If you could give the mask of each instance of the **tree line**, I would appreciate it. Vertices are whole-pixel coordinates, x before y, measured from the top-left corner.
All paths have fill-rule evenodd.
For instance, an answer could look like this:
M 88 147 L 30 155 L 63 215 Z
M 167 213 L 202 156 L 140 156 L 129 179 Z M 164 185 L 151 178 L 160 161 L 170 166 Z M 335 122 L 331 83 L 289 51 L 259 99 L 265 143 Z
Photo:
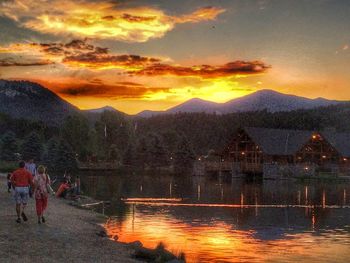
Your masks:
M 70 116 L 58 127 L 47 126 L 45 123 L 13 119 L 5 115 L 0 115 L 1 146 L 1 153 L 0 158 L 7 161 L 16 160 L 15 158 L 34 159 L 47 165 L 51 170 L 60 171 L 76 169 L 78 160 L 82 162 L 116 162 L 123 165 L 154 168 L 167 166 L 182 167 L 191 167 L 196 157 L 214 152 L 220 152 L 229 141 L 237 128 L 246 126 L 272 128 L 316 130 L 331 128 L 341 131 L 350 131 L 350 105 L 346 103 L 336 106 L 321 107 L 316 109 L 274 113 L 263 111 L 235 113 L 222 115 L 201 113 L 181 113 L 165 115 L 160 115 L 149 118 L 132 117 L 114 111 L 106 111 L 91 119 L 88 115 L 78 114 Z

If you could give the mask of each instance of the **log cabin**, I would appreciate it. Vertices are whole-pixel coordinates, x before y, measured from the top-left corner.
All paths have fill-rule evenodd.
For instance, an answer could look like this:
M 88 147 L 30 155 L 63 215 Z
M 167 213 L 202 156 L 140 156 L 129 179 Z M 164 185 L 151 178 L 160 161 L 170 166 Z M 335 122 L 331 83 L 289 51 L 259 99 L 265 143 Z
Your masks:
M 229 163 L 234 163 L 237 169 L 242 173 L 252 173 L 256 174 L 269 173 L 268 170 L 272 167 L 289 167 L 289 171 L 293 168 L 293 174 L 301 171 L 315 173 L 315 166 L 319 170 L 326 169 L 334 171 L 334 167 L 339 168 L 348 169 L 348 159 L 350 162 L 350 134 L 343 134 L 332 131 L 319 132 L 315 131 L 278 129 L 273 129 L 249 127 L 237 129 L 231 141 L 225 148 L 222 153 L 221 158 L 222 162 Z

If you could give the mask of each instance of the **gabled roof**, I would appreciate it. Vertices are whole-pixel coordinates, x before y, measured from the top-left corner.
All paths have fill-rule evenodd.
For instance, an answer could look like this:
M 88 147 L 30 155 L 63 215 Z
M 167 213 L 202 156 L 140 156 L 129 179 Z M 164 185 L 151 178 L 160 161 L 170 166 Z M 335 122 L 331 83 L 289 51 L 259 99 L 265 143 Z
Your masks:
M 325 131 L 321 132 L 321 134 L 343 157 L 350 157 L 350 133 L 340 133 L 333 131 Z
M 248 135 L 262 150 L 265 154 L 272 155 L 293 155 L 305 145 L 312 137 L 313 131 L 298 130 L 276 129 L 245 127 L 244 130 Z

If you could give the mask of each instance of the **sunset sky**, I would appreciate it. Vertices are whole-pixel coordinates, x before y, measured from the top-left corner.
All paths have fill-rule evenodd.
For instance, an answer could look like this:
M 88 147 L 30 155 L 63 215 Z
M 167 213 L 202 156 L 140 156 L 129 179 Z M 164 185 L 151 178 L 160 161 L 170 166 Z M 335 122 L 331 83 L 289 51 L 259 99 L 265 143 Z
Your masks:
M 211 0 L 173 0 L 153 1 L 131 0 L 127 1 L 59 0 L 0 0 L 0 79 L 23 79 L 35 81 L 54 91 L 60 96 L 82 109 L 96 108 L 109 105 L 119 110 L 132 114 L 145 110 L 164 110 L 194 97 L 219 102 L 223 102 L 263 89 L 270 89 L 312 98 L 321 97 L 344 100 L 350 100 L 350 5 L 348 0 Z

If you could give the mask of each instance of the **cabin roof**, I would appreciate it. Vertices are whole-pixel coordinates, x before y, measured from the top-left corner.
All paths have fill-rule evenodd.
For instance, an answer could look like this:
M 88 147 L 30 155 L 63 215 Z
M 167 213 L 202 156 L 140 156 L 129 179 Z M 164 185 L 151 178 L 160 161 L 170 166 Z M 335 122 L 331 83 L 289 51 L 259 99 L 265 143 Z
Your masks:
M 343 157 L 350 157 L 350 133 L 340 133 L 333 131 L 325 131 L 321 132 L 321 134 Z
M 260 128 L 250 127 L 245 127 L 244 129 L 248 135 L 262 150 L 265 154 L 272 155 L 293 155 L 305 145 L 308 141 L 312 137 L 313 131 L 299 130 L 277 129 Z

